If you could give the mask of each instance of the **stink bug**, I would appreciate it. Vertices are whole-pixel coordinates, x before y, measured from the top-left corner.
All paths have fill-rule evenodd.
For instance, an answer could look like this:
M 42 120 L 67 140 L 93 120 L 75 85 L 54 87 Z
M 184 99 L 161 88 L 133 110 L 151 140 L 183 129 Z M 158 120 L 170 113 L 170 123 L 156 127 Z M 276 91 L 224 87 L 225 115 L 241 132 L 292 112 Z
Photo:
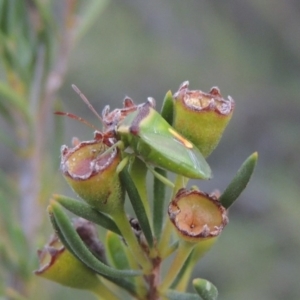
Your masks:
M 135 111 L 130 113 L 121 121 L 117 124 L 115 129 L 117 138 L 123 142 L 125 147 L 128 147 L 147 164 L 153 165 L 161 168 L 189 178 L 208 179 L 211 177 L 211 171 L 209 166 L 199 150 L 189 141 L 180 134 L 153 108 L 155 101 L 149 97 L 149 101 L 138 107 Z
M 211 171 L 209 166 L 200 151 L 188 140 L 180 134 L 154 109 L 155 105 L 155 100 L 149 97 L 147 102 L 136 106 L 133 101 L 127 97 L 124 101 L 124 108 L 109 112 L 109 106 L 105 107 L 102 113 L 102 119 L 86 98 L 77 87 L 73 85 L 73 89 L 78 93 L 83 100 L 100 120 L 104 126 L 104 131 L 103 136 L 109 136 L 115 141 L 111 148 L 118 147 L 125 149 L 131 149 L 133 153 L 145 162 L 149 166 L 153 166 L 161 168 L 189 178 L 202 179 L 209 179 L 211 176 Z M 65 114 L 68 115 L 72 117 L 72 114 Z

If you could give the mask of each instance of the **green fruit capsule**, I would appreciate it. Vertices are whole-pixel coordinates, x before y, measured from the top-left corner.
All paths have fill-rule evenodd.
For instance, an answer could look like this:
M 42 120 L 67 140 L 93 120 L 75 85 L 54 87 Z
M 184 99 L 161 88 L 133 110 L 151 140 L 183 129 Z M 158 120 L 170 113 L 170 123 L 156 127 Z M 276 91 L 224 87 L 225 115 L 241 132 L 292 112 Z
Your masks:
M 114 213 L 118 211 L 122 211 L 125 197 L 124 190 L 120 182 L 119 176 L 116 172 L 117 167 L 121 160 L 121 155 L 119 150 L 114 148 L 111 152 L 104 154 L 104 153 L 111 145 L 109 138 L 99 132 L 95 132 L 94 140 L 78 142 L 73 148 L 69 148 L 65 145 L 61 147 L 61 169 L 65 178 L 75 192 L 86 202 L 97 209 L 98 211 L 109 214 Z
M 189 82 L 187 81 L 182 84 L 177 92 L 173 96 L 173 118 L 172 123 L 173 127 L 190 140 L 200 150 L 204 157 L 208 157 L 217 146 L 226 127 L 231 119 L 234 109 L 234 100 L 228 95 L 228 99 L 224 99 L 221 94 L 219 89 L 216 87 L 211 88 L 210 93 L 205 93 L 199 90 L 188 90 Z
M 132 151 L 146 163 L 147 163 L 189 178 L 202 179 L 209 179 L 211 176 L 211 169 L 202 155 L 195 145 L 178 133 L 157 111 L 153 109 L 155 99 L 149 98 L 149 101 L 144 104 L 139 106 L 137 110 L 128 114 L 124 119 L 119 122 L 116 128 L 117 139 L 119 139 L 124 143 L 125 147 L 131 148 Z
M 85 265 L 80 261 L 69 251 L 65 247 L 58 238 L 57 235 L 53 235 L 43 249 L 38 250 L 38 256 L 40 265 L 39 269 L 35 271 L 35 274 L 44 278 L 61 284 L 70 287 L 79 289 L 96 290 L 96 289 L 100 282 L 98 277 L 96 273 Z

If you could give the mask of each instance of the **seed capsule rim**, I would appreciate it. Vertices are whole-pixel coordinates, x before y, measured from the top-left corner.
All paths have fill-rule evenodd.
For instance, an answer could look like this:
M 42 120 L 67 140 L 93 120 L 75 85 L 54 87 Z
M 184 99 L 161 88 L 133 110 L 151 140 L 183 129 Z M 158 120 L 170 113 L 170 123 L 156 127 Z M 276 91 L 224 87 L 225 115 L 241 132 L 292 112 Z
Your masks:
M 204 192 L 196 190 L 191 190 L 189 191 L 185 189 L 180 189 L 177 193 L 175 197 L 169 205 L 168 210 L 169 217 L 171 221 L 175 227 L 180 236 L 190 241 L 197 241 L 202 238 L 210 238 L 218 236 L 222 232 L 223 228 L 227 225 L 228 221 L 227 211 L 221 204 L 218 200 L 216 196 L 208 194 Z M 202 231 L 198 233 L 191 231 L 186 230 L 181 228 L 180 224 L 181 220 L 177 220 L 178 215 L 181 213 L 178 203 L 181 200 L 185 200 L 182 198 L 191 196 L 192 195 L 198 195 L 205 198 L 210 201 L 215 205 L 217 210 L 218 210 L 222 220 L 220 225 L 216 226 L 212 229 L 206 224 L 202 227 Z M 177 211 L 173 209 L 177 207 Z
M 180 85 L 179 90 L 173 95 L 174 101 L 181 101 L 186 109 L 194 111 L 199 111 L 203 112 L 214 111 L 219 114 L 226 116 L 232 113 L 234 109 L 235 105 L 234 99 L 230 96 L 226 99 L 221 96 L 220 90 L 217 86 L 213 86 L 208 93 L 204 92 L 200 90 L 188 90 L 189 82 L 185 81 Z M 201 107 L 201 105 L 194 105 L 188 102 L 192 99 L 198 99 L 200 102 L 199 97 L 200 99 L 204 98 L 208 99 L 205 107 Z
M 85 147 L 95 145 L 102 143 L 101 147 L 105 147 L 105 150 L 101 149 L 100 157 L 104 151 L 108 149 L 112 144 L 110 140 L 101 139 L 103 140 L 97 139 L 87 141 L 82 141 L 74 147 L 70 148 L 64 144 L 61 148 L 61 165 L 60 167 L 64 175 L 69 177 L 74 180 L 86 180 L 91 178 L 106 170 L 110 165 L 114 163 L 114 161 L 117 157 L 119 151 L 117 147 L 111 149 L 111 151 L 101 158 L 101 163 L 106 162 L 103 164 L 99 164 L 99 161 L 97 161 L 97 157 L 90 161 L 89 172 L 82 174 L 77 174 L 71 171 L 68 165 L 68 160 L 72 159 L 72 155 L 76 155 L 76 152 L 79 151 Z M 97 134 L 95 131 L 95 137 Z M 105 161 L 103 158 L 106 157 Z

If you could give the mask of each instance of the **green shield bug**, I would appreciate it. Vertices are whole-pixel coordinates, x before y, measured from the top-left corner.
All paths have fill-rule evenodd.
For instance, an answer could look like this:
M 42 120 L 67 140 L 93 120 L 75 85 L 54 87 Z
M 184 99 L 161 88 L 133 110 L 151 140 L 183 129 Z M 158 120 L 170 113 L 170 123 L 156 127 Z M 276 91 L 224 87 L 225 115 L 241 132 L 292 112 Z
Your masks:
M 202 155 L 195 145 L 181 135 L 154 109 L 155 105 L 155 100 L 149 97 L 147 102 L 136 106 L 133 101 L 127 97 L 124 101 L 124 107 L 121 109 L 116 109 L 109 113 L 109 106 L 105 107 L 102 113 L 102 119 L 86 98 L 77 87 L 73 85 L 73 88 L 104 125 L 104 131 L 103 136 L 109 137 L 113 140 L 113 144 L 111 148 L 118 147 L 125 149 L 130 149 L 132 153 L 142 159 L 147 165 L 161 168 L 189 178 L 202 179 L 209 179 L 211 176 L 211 169 Z M 72 114 L 64 114 L 75 118 Z M 77 116 L 78 121 L 83 120 Z
M 149 98 L 148 102 L 141 105 L 135 111 L 130 113 L 121 121 L 117 124 L 115 129 L 117 138 L 123 142 L 125 147 L 131 148 L 135 154 L 141 158 L 145 163 L 156 166 L 189 178 L 208 179 L 211 177 L 211 171 L 209 166 L 200 151 L 189 141 L 180 134 L 153 108 L 155 103 L 153 98 Z

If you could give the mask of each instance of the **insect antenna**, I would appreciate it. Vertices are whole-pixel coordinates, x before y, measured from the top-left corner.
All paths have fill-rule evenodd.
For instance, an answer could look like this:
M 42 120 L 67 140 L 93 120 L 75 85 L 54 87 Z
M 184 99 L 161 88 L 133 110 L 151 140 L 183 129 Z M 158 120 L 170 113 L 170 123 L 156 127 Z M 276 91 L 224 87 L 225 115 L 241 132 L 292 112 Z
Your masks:
M 101 117 L 86 97 L 80 90 L 76 85 L 72 84 L 72 87 L 74 91 L 78 94 L 88 107 L 100 121 L 104 126 L 104 124 L 103 119 Z
M 84 124 L 88 126 L 94 130 L 97 131 L 98 131 L 100 130 L 93 125 L 84 119 L 78 116 L 71 113 L 66 112 L 62 112 L 58 111 L 56 112 L 54 112 L 54 114 L 62 116 L 66 116 L 72 119 L 79 121 Z

